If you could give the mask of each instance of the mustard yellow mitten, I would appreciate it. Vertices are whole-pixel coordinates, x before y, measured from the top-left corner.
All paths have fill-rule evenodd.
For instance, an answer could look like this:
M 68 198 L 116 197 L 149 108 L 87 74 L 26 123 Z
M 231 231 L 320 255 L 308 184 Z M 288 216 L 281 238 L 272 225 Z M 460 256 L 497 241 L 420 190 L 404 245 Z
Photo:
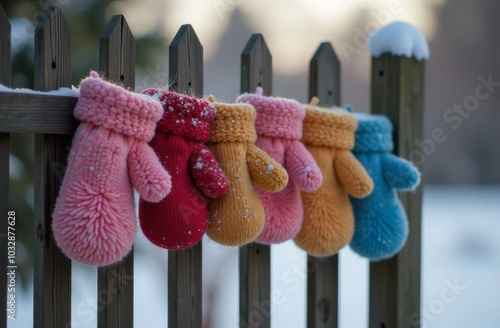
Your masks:
M 237 246 L 246 244 L 253 241 L 263 230 L 265 222 L 265 215 L 263 206 L 254 188 L 253 183 L 269 191 L 276 192 L 284 188 L 288 182 L 288 174 L 279 163 L 275 161 L 266 153 L 254 145 L 257 137 L 255 126 L 256 111 L 253 106 L 246 104 L 233 104 L 215 103 L 214 97 L 208 97 L 218 111 L 212 126 L 208 147 L 215 157 L 224 172 L 229 183 L 229 189 L 222 197 L 209 201 L 208 207 L 210 223 L 206 234 L 213 240 L 224 245 Z
M 334 254 L 351 241 L 354 231 L 354 216 L 348 195 L 359 198 L 365 197 L 373 191 L 373 181 L 360 163 L 354 156 L 351 151 L 354 145 L 357 122 L 353 116 L 343 109 L 328 109 L 317 107 L 318 99 L 314 97 L 310 105 L 305 105 L 306 115 L 303 124 L 303 142 L 316 161 L 323 175 L 323 183 L 317 191 L 309 193 L 301 192 L 304 208 L 304 220 L 301 230 L 294 240 L 297 245 L 313 256 L 329 256 Z

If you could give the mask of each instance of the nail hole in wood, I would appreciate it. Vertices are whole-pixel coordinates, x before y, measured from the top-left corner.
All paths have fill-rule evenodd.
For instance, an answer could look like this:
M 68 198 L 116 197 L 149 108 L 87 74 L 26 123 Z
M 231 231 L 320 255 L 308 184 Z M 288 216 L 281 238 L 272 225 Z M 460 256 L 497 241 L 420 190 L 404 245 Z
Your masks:
M 54 60 L 51 65 L 52 69 L 55 69 L 56 67 L 56 63 Z
M 379 76 L 382 77 L 384 76 L 384 71 L 382 70 L 381 69 L 378 73 Z
M 258 247 L 256 250 L 256 254 L 260 254 L 260 250 Z
M 385 322 L 384 324 L 383 321 L 380 325 L 380 328 L 386 328 Z
M 261 84 L 263 83 L 259 82 L 258 81 L 257 86 L 261 87 L 263 85 Z
M 329 95 L 327 96 L 332 96 L 333 93 L 332 90 L 328 90 L 327 94 Z
M 120 75 L 120 80 L 122 83 L 125 79 L 124 75 Z
M 187 83 L 187 87 L 190 88 L 191 88 L 192 84 L 191 81 L 188 81 Z

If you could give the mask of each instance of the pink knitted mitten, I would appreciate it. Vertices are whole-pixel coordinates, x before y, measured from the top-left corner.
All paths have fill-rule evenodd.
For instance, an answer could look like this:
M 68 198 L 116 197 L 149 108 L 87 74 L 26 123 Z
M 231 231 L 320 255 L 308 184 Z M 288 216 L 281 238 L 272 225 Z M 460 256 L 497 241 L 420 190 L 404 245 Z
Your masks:
M 319 188 L 322 181 L 322 174 L 314 159 L 301 142 L 302 132 L 302 124 L 305 114 L 303 106 L 295 100 L 276 97 L 268 97 L 262 96 L 262 88 L 258 87 L 255 95 L 246 93 L 237 97 L 237 102 L 248 103 L 254 106 L 257 112 L 256 127 L 258 136 L 256 145 L 267 153 L 287 170 L 291 178 L 286 186 L 282 191 L 275 193 L 268 192 L 259 187 L 256 187 L 266 213 L 266 221 L 264 230 L 255 241 L 263 244 L 280 243 L 295 237 L 301 228 L 303 217 L 303 207 L 300 194 L 300 190 L 311 192 Z
M 80 88 L 80 97 L 74 111 L 75 117 L 81 121 L 74 138 L 68 161 L 68 165 L 53 215 L 53 229 L 56 242 L 64 253 L 73 260 L 90 265 L 105 266 L 120 260 L 129 252 L 133 243 L 137 225 L 136 220 L 132 184 L 143 198 L 157 203 L 171 191 L 171 177 L 162 167 L 155 153 L 147 144 L 154 134 L 156 123 L 162 116 L 163 108 L 159 102 L 149 97 L 127 91 L 120 87 L 102 80 L 96 72 L 91 72 L 90 77 L 82 81 Z

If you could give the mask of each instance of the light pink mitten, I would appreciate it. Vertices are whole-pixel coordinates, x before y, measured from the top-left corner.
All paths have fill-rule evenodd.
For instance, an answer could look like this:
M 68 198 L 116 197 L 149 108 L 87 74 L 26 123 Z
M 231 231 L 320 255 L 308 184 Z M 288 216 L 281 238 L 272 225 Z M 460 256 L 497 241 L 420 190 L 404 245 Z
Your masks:
M 157 121 L 162 117 L 163 109 L 160 103 L 150 97 L 130 92 L 118 86 L 101 80 L 96 72 L 91 72 L 91 76 L 82 82 L 80 88 L 80 97 L 74 111 L 75 117 L 81 121 L 74 138 L 67 168 L 53 215 L 53 228 L 55 240 L 63 253 L 73 260 L 90 265 L 105 266 L 120 260 L 129 252 L 132 246 L 137 227 L 132 184 L 143 198 L 157 203 L 171 191 L 171 177 L 163 168 L 154 152 L 146 143 L 153 137 Z
M 262 88 L 258 87 L 255 95 L 246 93 L 238 97 L 237 101 L 252 104 L 257 111 L 256 128 L 258 136 L 256 145 L 267 153 L 287 170 L 291 178 L 285 188 L 281 192 L 272 193 L 257 187 L 257 191 L 265 209 L 266 221 L 264 230 L 255 241 L 264 244 L 280 243 L 295 237 L 301 228 L 303 217 L 303 208 L 300 191 L 311 192 L 319 188 L 322 181 L 322 175 L 314 159 L 301 142 L 302 132 L 302 124 L 305 114 L 303 106 L 295 100 L 276 97 L 266 97 L 262 95 Z

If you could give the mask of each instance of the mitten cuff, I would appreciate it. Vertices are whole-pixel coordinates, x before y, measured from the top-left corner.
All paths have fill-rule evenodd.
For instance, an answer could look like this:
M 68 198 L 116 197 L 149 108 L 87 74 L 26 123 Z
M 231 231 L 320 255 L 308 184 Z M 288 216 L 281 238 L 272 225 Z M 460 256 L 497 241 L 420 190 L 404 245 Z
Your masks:
M 240 103 L 247 103 L 253 105 L 257 111 L 257 116 L 255 124 L 258 135 L 270 137 L 276 137 L 297 140 L 301 139 L 302 135 L 302 123 L 305 113 L 304 108 L 295 100 L 278 97 L 267 97 L 262 95 L 262 88 L 258 87 L 255 94 L 244 93 L 235 100 Z
M 356 132 L 355 141 L 355 145 L 353 152 L 357 153 L 374 152 L 392 152 L 393 148 L 392 133 L 393 128 L 389 119 L 382 115 L 375 115 L 360 113 L 355 113 L 354 116 L 358 122 L 358 129 Z
M 96 72 L 92 71 L 89 77 L 82 81 L 80 88 L 80 96 L 74 111 L 74 115 L 78 120 L 88 122 L 98 126 L 102 126 L 120 133 L 134 137 L 140 140 L 147 141 L 151 140 L 154 135 L 156 123 L 161 117 L 163 113 L 163 109 L 160 103 L 148 97 L 128 91 L 121 87 L 105 81 L 100 78 Z
M 354 117 L 346 111 L 341 109 L 328 109 L 319 107 L 312 105 L 305 105 L 305 114 L 302 142 L 307 145 L 320 146 L 350 150 L 354 147 L 355 133 L 358 124 Z
M 255 126 L 255 121 L 256 113 L 254 107 L 248 104 L 231 104 L 217 103 L 214 98 L 210 95 L 209 100 L 217 110 L 215 118 L 211 128 L 210 142 L 246 142 L 253 143 L 256 141 L 257 137 Z
M 160 101 L 164 109 L 164 114 L 157 126 L 158 130 L 186 137 L 199 142 L 206 142 L 210 134 L 210 127 L 215 117 L 215 110 L 214 106 L 205 100 L 169 91 L 151 88 L 143 90 L 143 94 L 148 95 Z

